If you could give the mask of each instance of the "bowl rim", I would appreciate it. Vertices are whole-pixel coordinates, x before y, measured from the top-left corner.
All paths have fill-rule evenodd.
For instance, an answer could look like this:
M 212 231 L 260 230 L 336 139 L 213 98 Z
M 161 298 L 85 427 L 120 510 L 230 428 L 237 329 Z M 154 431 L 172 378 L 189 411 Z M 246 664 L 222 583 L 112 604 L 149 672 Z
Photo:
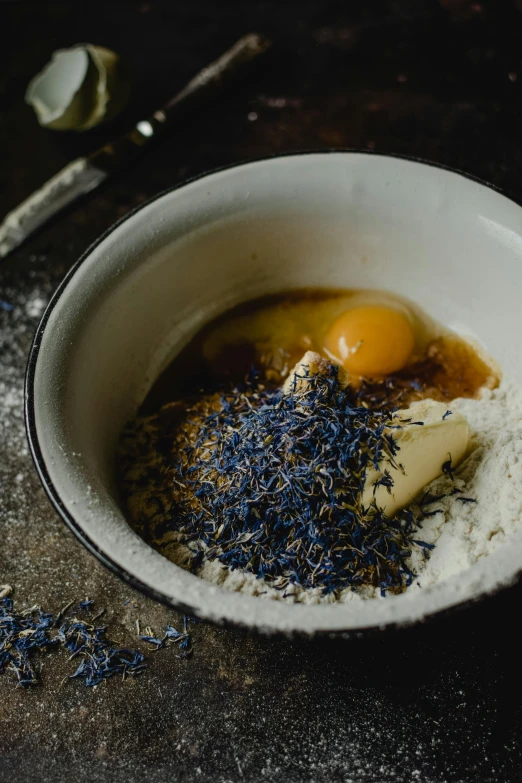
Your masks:
M 290 152 L 285 152 L 238 161 L 203 171 L 159 192 L 135 207 L 113 223 L 88 246 L 65 275 L 53 293 L 34 334 L 27 361 L 24 383 L 24 422 L 31 456 L 42 485 L 52 505 L 62 520 L 85 547 L 105 566 L 131 587 L 166 606 L 190 614 L 195 614 L 194 607 L 180 600 L 175 600 L 148 584 L 119 564 L 90 539 L 79 521 L 69 512 L 51 478 L 40 446 L 36 426 L 35 401 L 35 379 L 36 367 L 47 323 L 56 305 L 78 270 L 96 248 L 119 227 L 143 209 L 165 196 L 209 176 L 247 165 L 281 159 L 323 154 L 363 155 L 369 157 L 396 159 L 453 173 L 485 187 L 504 197 L 521 208 L 522 201 L 512 196 L 504 189 L 479 177 L 449 165 L 410 155 L 353 148 L 319 148 Z M 426 621 L 441 618 L 482 602 L 492 595 L 507 589 L 522 579 L 522 567 L 508 581 L 500 581 L 493 590 L 483 592 L 424 615 L 368 626 L 348 628 L 344 630 L 313 629 L 306 633 L 295 628 L 285 631 L 252 625 L 239 620 L 223 619 L 220 624 L 246 631 L 277 635 L 331 636 L 350 638 L 365 636 L 417 625 Z M 216 625 L 220 622 L 216 619 L 209 619 Z

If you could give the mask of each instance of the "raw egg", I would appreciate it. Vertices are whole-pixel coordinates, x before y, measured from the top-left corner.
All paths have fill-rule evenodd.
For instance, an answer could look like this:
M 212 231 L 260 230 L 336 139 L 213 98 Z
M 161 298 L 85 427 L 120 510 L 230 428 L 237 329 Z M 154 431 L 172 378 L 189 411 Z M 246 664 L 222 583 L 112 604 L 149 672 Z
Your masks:
M 353 308 L 343 313 L 332 325 L 325 338 L 325 347 L 328 354 L 342 365 L 349 373 L 364 377 L 376 377 L 388 375 L 401 369 L 406 365 L 414 349 L 415 340 L 412 327 L 407 316 L 395 309 L 382 305 L 366 305 Z

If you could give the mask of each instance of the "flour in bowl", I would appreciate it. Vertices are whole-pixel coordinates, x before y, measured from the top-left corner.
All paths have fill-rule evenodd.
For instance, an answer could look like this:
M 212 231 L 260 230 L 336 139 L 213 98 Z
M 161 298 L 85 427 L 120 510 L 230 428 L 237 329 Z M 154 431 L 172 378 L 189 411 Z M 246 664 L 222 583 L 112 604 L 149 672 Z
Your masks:
M 455 482 L 460 494 L 449 495 L 454 484 L 445 477 L 433 482 L 429 489 L 434 495 L 447 494 L 434 508 L 441 508 L 439 513 L 423 521 L 421 530 L 424 541 L 436 545 L 428 561 L 424 563 L 415 553 L 412 559 L 412 568 L 418 572 L 420 587 L 433 584 L 463 571 L 500 546 L 522 525 L 522 389 L 505 379 L 496 390 L 484 390 L 481 400 L 459 399 L 452 403 L 452 409 L 460 411 L 467 419 L 473 429 L 472 446 L 474 450 L 455 475 Z M 461 498 L 470 498 L 476 502 L 469 502 Z

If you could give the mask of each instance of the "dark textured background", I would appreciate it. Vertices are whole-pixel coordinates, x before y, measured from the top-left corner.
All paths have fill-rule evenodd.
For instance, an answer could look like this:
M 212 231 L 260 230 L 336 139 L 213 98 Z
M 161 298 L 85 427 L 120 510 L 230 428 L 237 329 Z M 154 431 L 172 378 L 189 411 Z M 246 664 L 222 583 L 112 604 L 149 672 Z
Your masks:
M 0 5 L 0 214 L 5 213 L 73 157 L 91 150 L 163 102 L 197 70 L 245 32 L 255 29 L 272 35 L 276 45 L 262 72 L 247 86 L 181 128 L 136 166 L 91 196 L 36 237 L 0 267 L 0 297 L 15 307 L 0 314 L 0 581 L 14 585 L 20 607 L 37 602 L 52 610 L 88 594 L 105 608 L 113 637 L 133 644 L 135 619 L 159 628 L 178 616 L 133 592 L 96 562 L 56 517 L 39 486 L 23 437 L 21 388 L 28 346 L 44 303 L 64 273 L 92 241 L 116 219 L 162 189 L 209 168 L 278 152 L 312 148 L 351 147 L 422 156 L 486 178 L 522 200 L 521 2 L 445 0 L 243 2 L 185 1 L 181 2 L 71 3 L 4 3 Z M 253 638 L 203 625 L 194 628 L 195 657 L 178 661 L 171 649 L 149 656 L 150 668 L 138 681 L 112 681 L 94 691 L 63 679 L 73 666 L 63 658 L 44 659 L 41 685 L 29 692 L 16 690 L 9 676 L 0 677 L 0 781 L 202 781 L 300 783 L 304 781 L 373 782 L 522 781 L 520 644 L 516 639 L 522 589 L 516 588 L 465 612 L 418 629 L 364 641 L 307 643 Z M 40 128 L 22 98 L 28 80 L 46 62 L 53 49 L 87 40 L 116 49 L 128 63 L 134 78 L 133 98 L 122 116 L 110 126 L 81 135 L 53 133 Z

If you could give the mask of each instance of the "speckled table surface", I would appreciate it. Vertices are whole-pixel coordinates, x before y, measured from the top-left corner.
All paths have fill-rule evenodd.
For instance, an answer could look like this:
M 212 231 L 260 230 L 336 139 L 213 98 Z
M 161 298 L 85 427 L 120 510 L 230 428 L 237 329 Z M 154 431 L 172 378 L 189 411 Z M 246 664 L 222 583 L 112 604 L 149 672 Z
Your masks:
M 1 4 L 0 99 L 0 215 L 16 204 L 69 160 L 94 148 L 161 103 L 196 70 L 243 33 L 254 28 L 272 35 L 276 45 L 262 73 L 219 105 L 201 114 L 156 148 L 144 160 L 56 221 L 0 267 L 0 346 L 0 582 L 14 585 L 19 607 L 37 603 L 55 612 L 68 600 L 90 596 L 103 608 L 113 638 L 144 648 L 135 638 L 135 619 L 157 628 L 181 618 L 134 592 L 94 560 L 57 517 L 41 489 L 27 449 L 23 426 L 23 374 L 32 334 L 51 291 L 82 251 L 119 216 L 159 191 L 205 169 L 277 152 L 311 148 L 352 147 L 420 156 L 445 163 L 484 178 L 522 199 L 522 74 L 519 35 L 522 13 L 521 2 L 444 0 L 242 2 L 188 2 L 66 3 Z M 148 655 L 149 668 L 142 677 L 89 689 L 77 681 L 64 681 L 72 666 L 63 655 L 44 658 L 40 685 L 28 691 L 16 689 L 10 675 L 0 676 L 0 781 L 228 781 L 327 781 L 424 781 L 522 781 L 522 688 L 520 658 L 515 639 L 522 589 L 517 587 L 455 616 L 395 635 L 348 642 L 301 642 L 256 638 L 204 625 L 194 627 L 194 657 L 180 661 L 170 649 Z M 123 116 L 110 126 L 81 135 L 55 134 L 40 129 L 22 99 L 25 86 L 53 49 L 86 40 L 112 47 L 124 55 L 134 75 L 134 95 Z

